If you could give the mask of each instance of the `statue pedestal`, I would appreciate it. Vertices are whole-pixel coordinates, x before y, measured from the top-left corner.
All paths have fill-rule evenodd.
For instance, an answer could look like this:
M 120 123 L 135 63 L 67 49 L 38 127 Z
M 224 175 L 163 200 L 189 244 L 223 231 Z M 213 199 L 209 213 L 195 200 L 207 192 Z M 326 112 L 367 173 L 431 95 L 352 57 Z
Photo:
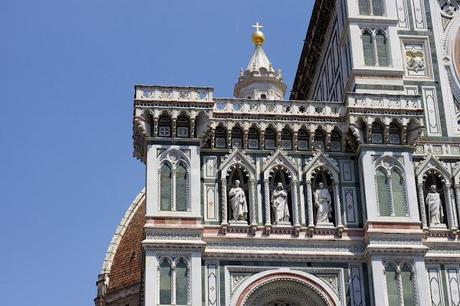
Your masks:
M 320 229 L 322 228 L 326 228 L 331 229 L 329 228 L 334 228 L 334 224 L 331 222 L 324 222 L 322 223 L 318 223 L 315 227 Z
M 248 226 L 248 222 L 244 220 L 230 220 L 229 223 L 230 225 L 235 226 Z
M 287 221 L 282 221 L 284 222 L 276 222 L 275 221 L 274 226 L 279 227 L 291 227 L 292 225 L 291 223 Z
M 447 228 L 446 224 L 437 224 L 435 225 L 429 225 L 429 228 L 432 229 L 447 229 Z

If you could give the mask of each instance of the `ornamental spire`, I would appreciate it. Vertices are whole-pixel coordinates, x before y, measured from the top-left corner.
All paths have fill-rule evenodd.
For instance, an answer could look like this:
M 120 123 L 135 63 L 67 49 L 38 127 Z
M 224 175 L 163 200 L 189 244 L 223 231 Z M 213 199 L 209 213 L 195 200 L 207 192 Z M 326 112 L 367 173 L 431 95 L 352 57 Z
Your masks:
M 253 53 L 245 70 L 241 69 L 239 78 L 237 84 L 235 84 L 234 93 L 235 97 L 251 99 L 260 99 L 279 100 L 283 99 L 286 90 L 286 86 L 283 82 L 281 71 L 274 69 L 270 61 L 264 51 L 262 46 L 265 40 L 264 34 L 260 29 L 264 27 L 257 22 L 256 24 L 251 26 L 256 30 L 251 34 L 251 39 L 255 46 Z

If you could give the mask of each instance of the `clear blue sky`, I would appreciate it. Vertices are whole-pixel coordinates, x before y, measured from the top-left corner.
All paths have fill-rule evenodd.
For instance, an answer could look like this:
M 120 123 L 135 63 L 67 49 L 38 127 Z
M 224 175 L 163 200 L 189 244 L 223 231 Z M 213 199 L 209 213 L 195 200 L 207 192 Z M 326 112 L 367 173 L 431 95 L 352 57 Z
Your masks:
M 240 68 L 246 66 L 253 48 L 250 42 L 251 25 L 258 21 L 263 24 L 266 37 L 265 49 L 275 68 L 282 68 L 286 82 L 291 89 L 314 0 L 286 0 L 282 1 L 252 0 L 225 1 L 207 0 L 176 1 L 134 0 L 1 0 L 0 5 L 0 217 L 0 279 L 1 305 L 30 306 L 71 306 L 92 305 L 96 290 L 95 282 L 111 237 L 124 212 L 144 184 L 144 166 L 132 157 L 132 124 L 133 88 L 134 84 L 183 85 L 205 85 L 214 87 L 216 96 L 231 96 Z

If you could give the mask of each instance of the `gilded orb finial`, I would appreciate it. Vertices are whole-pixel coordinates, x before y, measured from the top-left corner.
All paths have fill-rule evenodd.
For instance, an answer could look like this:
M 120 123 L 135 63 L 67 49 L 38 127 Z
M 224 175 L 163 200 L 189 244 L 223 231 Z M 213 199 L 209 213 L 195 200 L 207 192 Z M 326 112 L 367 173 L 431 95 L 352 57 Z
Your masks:
M 252 41 L 256 46 L 261 45 L 264 43 L 265 38 L 263 32 L 260 31 L 261 27 L 262 28 L 264 27 L 257 22 L 256 21 L 256 25 L 251 26 L 257 30 L 252 34 Z

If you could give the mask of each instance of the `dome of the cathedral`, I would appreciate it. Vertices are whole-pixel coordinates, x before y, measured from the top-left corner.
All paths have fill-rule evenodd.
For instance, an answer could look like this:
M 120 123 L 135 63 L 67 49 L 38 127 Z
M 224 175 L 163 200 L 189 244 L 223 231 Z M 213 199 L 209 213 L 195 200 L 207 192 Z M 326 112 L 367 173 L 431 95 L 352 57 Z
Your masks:
M 131 204 L 119 224 L 108 248 L 100 274 L 97 282 L 98 292 L 96 299 L 96 305 L 102 306 L 117 305 L 139 305 L 141 293 L 143 258 L 142 242 L 144 238 L 143 227 L 145 223 L 145 193 L 143 189 Z

